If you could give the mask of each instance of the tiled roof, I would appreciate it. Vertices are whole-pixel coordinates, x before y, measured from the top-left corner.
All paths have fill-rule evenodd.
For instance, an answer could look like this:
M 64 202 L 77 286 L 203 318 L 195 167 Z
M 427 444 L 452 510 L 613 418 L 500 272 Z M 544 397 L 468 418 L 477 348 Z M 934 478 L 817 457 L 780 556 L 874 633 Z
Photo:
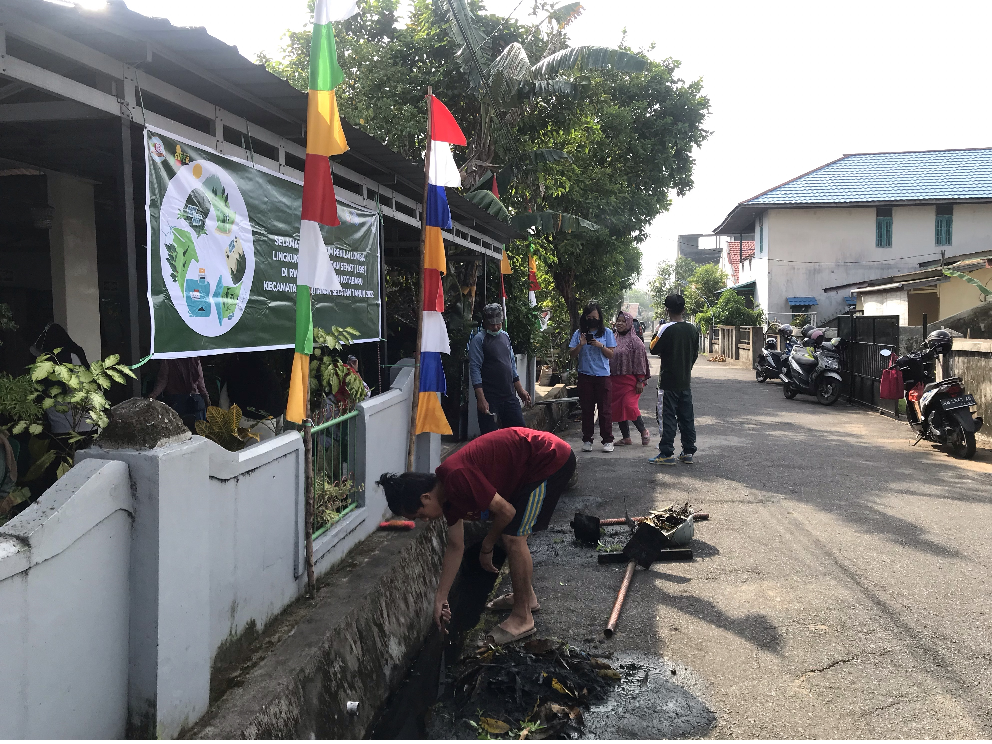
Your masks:
M 913 200 L 962 199 L 992 199 L 992 147 L 983 149 L 861 154 L 848 155 L 748 200 L 744 204 L 813 204 L 861 202 L 889 202 Z
M 730 241 L 727 245 L 727 254 L 728 260 L 731 265 L 731 272 L 734 283 L 739 282 L 739 266 L 742 261 L 752 259 L 755 255 L 755 242 L 753 241 L 743 241 L 743 247 L 740 241 Z
M 812 296 L 797 296 L 795 297 L 787 297 L 787 301 L 790 306 L 796 306 L 800 307 L 807 306 L 813 306 L 818 304 L 816 298 Z

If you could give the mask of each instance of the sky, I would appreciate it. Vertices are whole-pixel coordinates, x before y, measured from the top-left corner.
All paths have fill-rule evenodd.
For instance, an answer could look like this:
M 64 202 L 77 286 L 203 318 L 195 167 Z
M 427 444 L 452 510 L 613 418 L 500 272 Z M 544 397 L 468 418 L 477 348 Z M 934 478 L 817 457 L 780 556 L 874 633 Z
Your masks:
M 701 79 L 712 106 L 704 127 L 712 133 L 695 154 L 694 187 L 685 197 L 674 196 L 671 209 L 656 219 L 642 248 L 642 275 L 636 284 L 646 286 L 660 260 L 673 260 L 678 234 L 711 232 L 737 203 L 848 153 L 979 147 L 992 146 L 992 98 L 988 94 L 992 3 L 964 2 L 921 3 L 841 0 L 829 3 L 624 0 L 585 0 L 583 13 L 569 29 L 573 44 L 617 45 L 627 31 L 627 43 L 637 50 L 655 44 L 651 57 L 680 60 L 683 80 Z M 168 19 L 178 25 L 200 25 L 253 60 L 260 50 L 277 57 L 284 30 L 302 28 L 308 20 L 305 0 L 125 0 L 131 10 Z M 526 19 L 534 0 L 485 0 L 489 11 Z

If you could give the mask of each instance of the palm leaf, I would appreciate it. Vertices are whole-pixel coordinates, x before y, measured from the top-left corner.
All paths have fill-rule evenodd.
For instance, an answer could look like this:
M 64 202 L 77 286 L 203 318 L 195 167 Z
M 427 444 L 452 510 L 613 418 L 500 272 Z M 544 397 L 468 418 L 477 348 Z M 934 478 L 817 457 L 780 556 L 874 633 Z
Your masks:
M 585 92 L 587 85 L 577 81 L 555 80 L 526 80 L 519 83 L 509 102 L 515 105 L 525 100 L 553 96 L 563 96 L 575 99 Z
M 553 20 L 558 24 L 559 28 L 564 28 L 577 18 L 583 11 L 583 7 L 581 2 L 572 2 L 552 11 L 546 18 Z
M 474 191 L 463 194 L 469 201 L 483 209 L 491 215 L 496 217 L 502 221 L 506 222 L 510 222 L 510 216 L 505 207 L 497 197 L 490 191 L 483 189 L 482 190 Z
M 461 47 L 456 56 L 463 69 L 468 73 L 472 87 L 477 88 L 481 86 L 483 81 L 482 75 L 484 70 L 489 67 L 488 40 L 476 24 L 474 16 L 466 0 L 444 0 L 443 5 L 449 33 Z
M 539 149 L 521 153 L 497 173 L 497 182 L 499 190 L 502 194 L 518 176 L 531 170 L 537 170 L 542 163 L 551 163 L 565 160 L 572 161 L 572 157 L 562 151 L 550 149 Z
M 582 218 L 567 213 L 548 211 L 542 212 L 530 212 L 514 214 L 510 219 L 510 224 L 518 230 L 522 232 L 534 227 L 538 234 L 551 234 L 561 232 L 573 232 L 596 231 L 600 229 L 598 225 Z
M 630 72 L 643 72 L 648 62 L 643 58 L 631 53 L 607 47 L 597 46 L 579 46 L 561 51 L 544 58 L 532 67 L 532 73 L 535 79 L 547 79 L 568 72 L 612 68 L 619 71 Z
M 984 296 L 988 296 L 992 295 L 992 291 L 976 278 L 964 273 L 947 268 L 943 268 L 943 273 L 949 276 L 958 278 L 975 286 Z

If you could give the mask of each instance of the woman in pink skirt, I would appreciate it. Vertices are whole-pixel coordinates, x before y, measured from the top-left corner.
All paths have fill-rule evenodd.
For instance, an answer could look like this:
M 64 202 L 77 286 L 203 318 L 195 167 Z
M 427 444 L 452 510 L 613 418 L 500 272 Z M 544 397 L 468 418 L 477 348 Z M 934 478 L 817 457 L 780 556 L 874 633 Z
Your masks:
M 612 386 L 613 390 L 612 407 L 613 420 L 619 423 L 622 439 L 616 442 L 619 445 L 631 445 L 629 425 L 631 421 L 640 433 L 642 446 L 649 444 L 650 435 L 641 417 L 639 406 L 639 398 L 644 388 L 645 383 L 650 377 L 647 353 L 644 343 L 633 331 L 633 317 L 622 310 L 617 316 L 615 324 L 616 336 L 616 348 L 610 361 Z

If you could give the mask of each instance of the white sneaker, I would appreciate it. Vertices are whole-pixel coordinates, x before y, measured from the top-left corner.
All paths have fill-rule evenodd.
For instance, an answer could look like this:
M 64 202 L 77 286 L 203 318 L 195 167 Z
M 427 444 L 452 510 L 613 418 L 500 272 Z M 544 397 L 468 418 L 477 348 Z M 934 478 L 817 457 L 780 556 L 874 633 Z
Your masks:
M 590 452 L 593 450 L 593 446 L 592 442 L 583 442 L 582 447 L 582 451 L 585 452 Z
M 614 442 L 608 442 L 603 444 L 602 449 L 603 452 L 614 452 Z

